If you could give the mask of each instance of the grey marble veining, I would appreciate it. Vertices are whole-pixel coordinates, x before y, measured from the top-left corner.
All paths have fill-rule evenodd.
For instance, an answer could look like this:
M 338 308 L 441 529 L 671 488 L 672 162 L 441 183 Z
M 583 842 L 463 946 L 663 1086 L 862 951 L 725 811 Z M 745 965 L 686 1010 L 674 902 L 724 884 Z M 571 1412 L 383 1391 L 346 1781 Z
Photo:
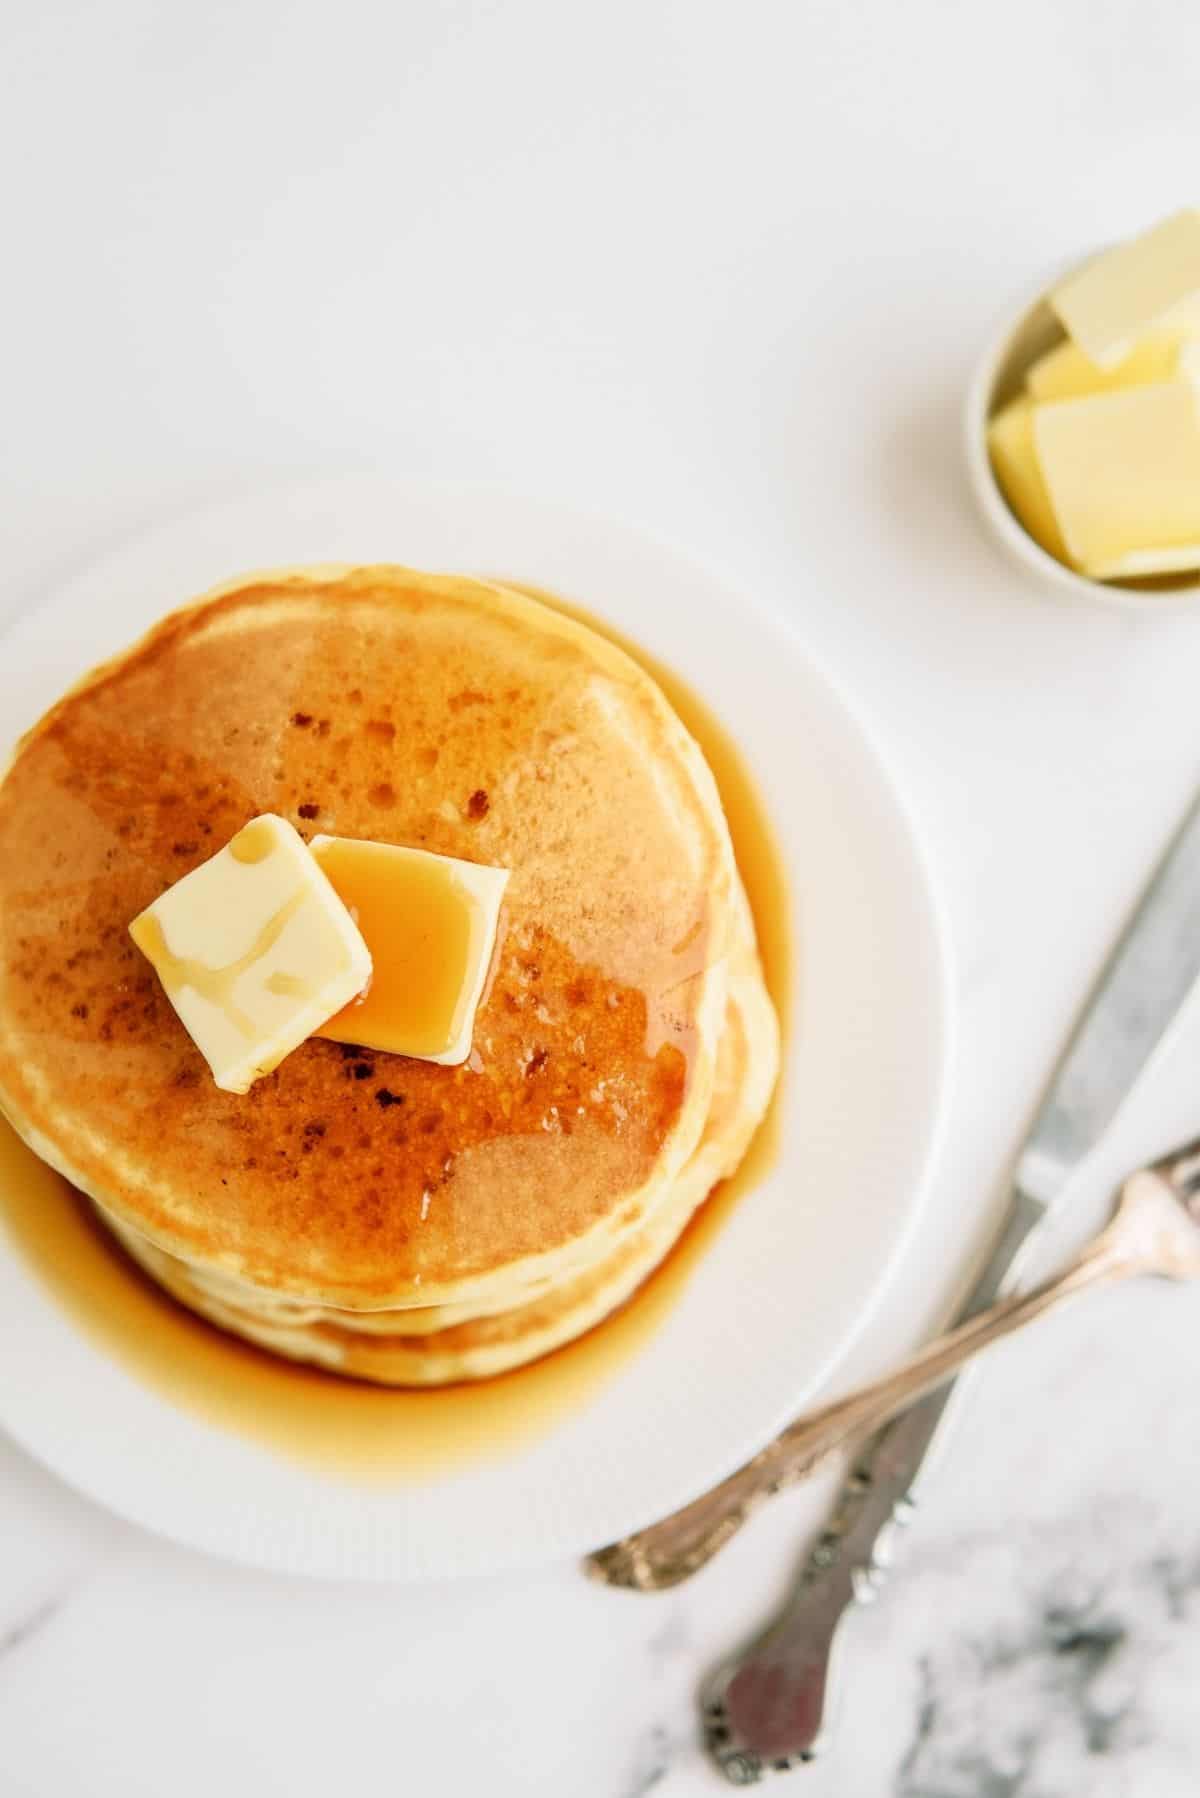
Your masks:
M 42 1600 L 0 1631 L 0 1668 L 6 1657 L 17 1651 L 34 1637 L 50 1623 L 65 1601 L 65 1595 L 57 1594 Z
M 1129 1555 L 1138 1534 L 1127 1516 L 1114 1527 L 1099 1519 L 1040 1532 L 1020 1531 L 1005 1541 L 963 1541 L 954 1555 L 954 1568 L 914 1575 L 913 1591 L 927 1580 L 931 1605 L 945 1616 L 945 1636 L 927 1639 L 918 1658 L 918 1704 L 894 1786 L 896 1798 L 1102 1798 L 1136 1792 L 1168 1798 L 1197 1791 L 1195 1732 L 1175 1710 L 1180 1690 L 1200 1685 L 1200 1526 L 1187 1544 Z M 949 1581 L 973 1594 L 968 1616 L 940 1603 L 937 1588 Z
M 634 1760 L 634 1772 L 621 1798 L 643 1798 L 661 1784 L 666 1777 L 676 1757 L 678 1747 L 664 1723 L 655 1723 L 646 1730 L 636 1745 Z

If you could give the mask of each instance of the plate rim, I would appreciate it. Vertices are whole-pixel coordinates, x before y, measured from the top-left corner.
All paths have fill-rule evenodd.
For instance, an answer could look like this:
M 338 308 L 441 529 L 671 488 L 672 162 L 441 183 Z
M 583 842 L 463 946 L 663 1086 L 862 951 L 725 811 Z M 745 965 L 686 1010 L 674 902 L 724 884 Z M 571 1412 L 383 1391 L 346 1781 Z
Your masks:
M 69 606 L 76 591 L 187 531 L 201 531 L 223 517 L 251 514 L 261 507 L 300 506 L 373 487 L 403 494 L 408 504 L 436 502 L 511 506 L 529 515 L 571 520 L 657 555 L 698 580 L 712 599 L 754 616 L 756 641 L 767 645 L 772 634 L 786 639 L 789 651 L 854 736 L 906 852 L 911 875 L 910 898 L 923 915 L 934 980 L 929 1002 L 932 1044 L 925 1120 L 907 1198 L 890 1239 L 890 1250 L 860 1302 L 855 1317 L 829 1345 L 769 1427 L 764 1422 L 721 1454 L 710 1455 L 702 1481 L 685 1481 L 652 1508 L 627 1504 L 615 1527 L 606 1527 L 602 1540 L 612 1540 L 709 1488 L 765 1443 L 821 1388 L 869 1330 L 910 1251 L 922 1219 L 949 1124 L 958 1024 L 952 931 L 927 836 L 904 784 L 892 771 L 877 732 L 843 682 L 803 639 L 796 619 L 712 558 L 698 556 L 664 534 L 557 497 L 522 494 L 494 482 L 433 480 L 376 470 L 296 482 L 267 483 L 227 500 L 179 510 L 76 561 L 72 572 L 0 617 L 0 648 L 45 608 Z M 248 1537 L 178 1526 L 140 1506 L 135 1495 L 117 1499 L 11 1421 L 0 1398 L 0 1423 L 32 1458 L 95 1501 L 164 1539 L 244 1565 L 317 1578 L 414 1579 L 483 1574 L 538 1564 L 601 1545 L 590 1532 L 569 1549 L 557 1543 L 547 1552 L 500 1552 L 446 1559 L 431 1567 L 355 1565 L 340 1555 L 331 1562 L 299 1561 L 291 1548 L 278 1552 L 261 1529 Z M 1 1228 L 0 1254 L 16 1264 L 23 1277 L 45 1291 Z M 66 1330 L 82 1334 L 51 1298 Z M 636 1353 L 653 1353 L 652 1340 Z M 200 1429 L 212 1428 L 189 1413 Z

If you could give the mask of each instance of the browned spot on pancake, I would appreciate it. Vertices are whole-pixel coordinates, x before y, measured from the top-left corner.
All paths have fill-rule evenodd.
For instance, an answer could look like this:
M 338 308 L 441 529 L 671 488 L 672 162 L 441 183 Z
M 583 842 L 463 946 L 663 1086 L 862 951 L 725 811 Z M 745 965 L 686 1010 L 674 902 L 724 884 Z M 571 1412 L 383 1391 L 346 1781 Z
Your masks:
M 389 721 L 378 719 L 373 719 L 366 722 L 365 729 L 369 736 L 381 742 L 390 743 L 394 741 L 396 734 L 395 725 Z
M 490 803 L 488 793 L 483 789 L 476 789 L 471 793 L 467 805 L 467 816 L 474 821 L 482 819 L 488 812 Z
M 396 791 L 390 782 L 382 782 L 373 785 L 369 788 L 368 795 L 369 802 L 374 806 L 383 809 L 391 809 L 395 806 L 397 799 Z

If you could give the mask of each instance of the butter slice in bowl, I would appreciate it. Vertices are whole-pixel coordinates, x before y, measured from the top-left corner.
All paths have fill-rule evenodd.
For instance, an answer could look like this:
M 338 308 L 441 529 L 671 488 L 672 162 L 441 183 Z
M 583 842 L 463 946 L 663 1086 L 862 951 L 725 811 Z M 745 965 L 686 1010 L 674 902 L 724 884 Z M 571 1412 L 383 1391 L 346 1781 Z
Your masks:
M 371 975 L 371 957 L 359 929 L 296 830 L 282 817 L 265 813 L 247 824 L 223 849 L 165 891 L 129 925 L 131 937 L 156 970 L 170 1002 L 210 1068 L 218 1088 L 244 1094 L 365 986 Z
M 1034 407 L 1029 395 L 1020 395 L 993 418 L 988 425 L 988 447 L 994 474 L 1012 510 L 1038 544 L 1059 562 L 1068 562 L 1067 550 L 1035 451 L 1033 429 Z
M 1024 378 L 1030 401 L 1042 403 L 1082 397 L 1171 379 L 1186 369 L 1185 353 L 1192 341 L 1188 332 L 1177 327 L 1153 330 L 1111 369 L 1098 368 L 1069 338 L 1038 358 Z
M 1101 393 L 1033 408 L 1034 448 L 1071 561 L 1097 579 L 1153 575 L 1200 568 L 1200 400 L 1191 380 L 1175 380 Z
M 1072 340 L 1093 365 L 1109 370 L 1133 352 L 1146 330 L 1160 322 L 1189 315 L 1192 323 L 1200 322 L 1200 212 L 1190 209 L 1172 215 L 1145 233 L 1104 253 L 1063 281 L 1052 292 L 1049 302 Z
M 404 846 L 318 834 L 311 843 L 312 855 L 360 927 L 374 961 L 371 984 L 315 1032 L 334 1040 L 450 1066 L 463 1064 L 470 1056 L 475 1017 L 491 962 L 508 870 Z

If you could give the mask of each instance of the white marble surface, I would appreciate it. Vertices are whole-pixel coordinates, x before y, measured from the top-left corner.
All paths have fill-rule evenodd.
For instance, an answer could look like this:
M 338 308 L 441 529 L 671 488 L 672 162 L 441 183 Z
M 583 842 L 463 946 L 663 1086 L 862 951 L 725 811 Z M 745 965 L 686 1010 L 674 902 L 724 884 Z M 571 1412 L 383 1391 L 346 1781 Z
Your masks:
M 956 431 L 968 366 L 1006 298 L 1059 258 L 1196 197 L 1198 12 L 1185 0 L 825 5 L 437 0 L 395 6 L 75 4 L 11 0 L 0 12 L 0 178 L 4 191 L 0 609 L 28 602 L 98 549 L 175 510 L 264 481 L 368 465 L 487 479 L 589 502 L 664 531 L 735 571 L 783 608 L 876 717 L 928 835 L 949 905 L 963 1012 L 957 1091 L 922 1255 L 899 1271 L 887 1308 L 842 1377 L 875 1367 L 942 1315 L 984 1235 L 1005 1158 L 1089 973 L 1200 772 L 1200 616 L 1138 620 L 1043 602 L 980 533 L 966 496 Z M 692 1798 L 721 1789 L 696 1747 L 696 1680 L 781 1595 L 823 1492 L 792 1494 L 689 1588 L 655 1601 L 597 1590 L 563 1565 L 495 1582 L 403 1590 L 312 1587 L 208 1564 L 101 1515 L 0 1441 L 0 1790 L 9 1798 L 287 1791 L 301 1798 L 357 1783 L 423 1792 Z M 968 1393 L 956 1437 L 884 1597 L 856 1621 L 836 1744 L 796 1785 L 839 1798 L 1176 1798 L 1200 1782 L 1200 1534 L 1192 1488 L 1200 1437 L 1193 1397 L 1200 1293 L 1147 1288 L 1099 1299 L 996 1354 Z M 1136 1156 L 1197 1128 L 1195 1011 L 1082 1183 L 1094 1199 Z

